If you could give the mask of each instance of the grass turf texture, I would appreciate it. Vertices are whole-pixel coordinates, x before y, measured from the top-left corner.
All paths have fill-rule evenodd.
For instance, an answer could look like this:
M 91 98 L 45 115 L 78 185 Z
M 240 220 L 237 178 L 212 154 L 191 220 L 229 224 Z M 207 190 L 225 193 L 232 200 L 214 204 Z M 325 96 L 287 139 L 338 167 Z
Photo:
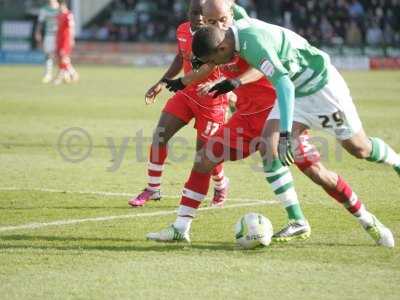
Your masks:
M 301 203 L 313 229 L 311 240 L 252 251 L 235 250 L 233 228 L 236 221 L 247 212 L 256 211 L 270 218 L 277 231 L 286 221 L 285 213 L 279 204 L 259 205 L 201 212 L 193 225 L 191 246 L 155 244 L 144 239 L 147 232 L 161 229 L 174 220 L 175 215 L 144 216 L 57 226 L 0 231 L 0 294 L 2 299 L 107 299 L 114 298 L 137 299 L 151 298 L 270 299 L 398 299 L 400 295 L 400 247 L 390 250 L 377 247 L 352 217 L 305 177 L 293 170 Z M 179 134 L 189 140 L 188 146 L 177 145 L 175 155 L 189 155 L 183 163 L 168 162 L 163 182 L 163 193 L 177 197 L 164 197 L 161 202 L 153 202 L 143 208 L 133 209 L 127 206 L 128 196 L 50 192 L 34 190 L 40 188 L 73 191 L 99 191 L 137 194 L 146 184 L 146 162 L 136 162 L 136 143 L 130 139 L 125 157 L 117 171 L 108 170 L 114 163 L 106 138 L 111 136 L 118 149 L 125 138 L 134 136 L 141 129 L 144 136 L 150 137 L 168 93 L 164 92 L 156 105 L 145 107 L 143 93 L 163 72 L 159 69 L 145 69 L 90 67 L 80 67 L 82 82 L 76 85 L 55 87 L 40 84 L 41 69 L 32 67 L 1 67 L 0 92 L 0 227 L 65 220 L 152 213 L 175 210 L 178 202 L 178 196 L 190 169 L 194 142 L 194 132 L 190 125 Z M 350 86 L 366 130 L 371 135 L 380 137 L 400 151 L 399 114 L 400 72 L 355 72 L 344 74 Z M 399 208 L 399 178 L 389 167 L 358 161 L 343 152 L 340 161 L 335 160 L 335 143 L 330 139 L 330 152 L 325 158 L 327 165 L 344 176 L 367 205 L 394 233 L 396 237 L 400 237 Z M 271 200 L 273 195 L 260 173 L 251 171 L 258 159 L 254 158 L 244 162 L 226 164 L 226 174 L 231 178 L 230 205 L 248 203 L 237 198 Z M 56 145 L 61 132 L 69 127 L 81 127 L 90 134 L 94 147 L 88 159 L 79 163 L 65 162 L 58 152 Z M 141 155 L 146 159 L 147 147 L 143 146 Z

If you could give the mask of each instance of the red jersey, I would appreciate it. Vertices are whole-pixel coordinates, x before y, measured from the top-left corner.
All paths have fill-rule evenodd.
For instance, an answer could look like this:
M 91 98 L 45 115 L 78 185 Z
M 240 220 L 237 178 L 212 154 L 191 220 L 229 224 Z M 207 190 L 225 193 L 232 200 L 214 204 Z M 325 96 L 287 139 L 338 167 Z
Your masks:
M 234 90 L 234 92 L 237 96 L 236 108 L 240 114 L 251 114 L 262 111 L 273 106 L 275 102 L 276 98 L 275 90 L 271 83 L 264 77 L 255 82 L 240 86 L 240 87 Z M 228 78 L 235 78 L 244 73 L 250 68 L 249 64 L 245 60 L 238 56 L 236 56 L 233 61 L 227 64 L 220 66 L 223 75 Z
M 178 46 L 178 50 L 181 54 L 183 58 L 183 65 L 184 75 L 192 71 L 191 59 L 192 57 L 192 45 L 193 33 L 191 30 L 190 22 L 185 22 L 180 25 L 177 29 L 176 35 Z M 219 67 L 217 67 L 206 79 L 201 82 L 189 86 L 182 91 L 189 96 L 193 99 L 191 100 L 199 101 L 199 104 L 206 106 L 227 105 L 227 96 L 225 95 L 219 97 L 215 99 L 209 96 L 198 96 L 197 91 L 198 85 L 205 82 L 210 81 L 215 81 L 223 76 Z
M 58 25 L 57 40 L 57 44 L 58 48 L 69 48 L 71 44 L 71 39 L 72 39 L 71 35 L 73 31 L 74 25 L 74 19 L 73 14 L 69 11 L 65 11 L 67 12 L 60 13 L 57 18 L 58 18 Z

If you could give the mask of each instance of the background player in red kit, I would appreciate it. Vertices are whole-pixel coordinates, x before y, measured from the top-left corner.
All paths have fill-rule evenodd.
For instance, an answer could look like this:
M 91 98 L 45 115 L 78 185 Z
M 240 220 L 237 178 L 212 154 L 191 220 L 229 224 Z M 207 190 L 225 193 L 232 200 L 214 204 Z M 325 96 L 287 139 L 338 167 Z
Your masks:
M 150 153 L 148 168 L 148 186 L 138 195 L 127 202 L 132 206 L 143 206 L 148 200 L 158 200 L 162 197 L 160 192 L 161 180 L 164 164 L 168 154 L 167 146 L 170 139 L 182 128 L 188 124 L 190 120 L 195 119 L 195 127 L 197 131 L 197 149 L 200 149 L 209 136 L 213 135 L 225 122 L 225 114 L 228 104 L 227 96 L 219 97 L 214 99 L 210 96 L 199 96 L 197 92 L 198 85 L 194 84 L 185 88 L 189 83 L 219 80 L 222 74 L 218 67 L 211 71 L 205 64 L 198 72 L 192 72 L 191 60 L 192 56 L 192 35 L 203 23 L 201 4 L 203 0 L 191 0 L 189 11 L 189 21 L 180 25 L 177 30 L 178 51 L 173 63 L 164 75 L 146 94 L 145 98 L 147 104 L 153 103 L 165 85 L 170 89 L 178 83 L 180 89 L 166 104 L 163 110 L 153 137 Z M 218 164 L 212 172 L 212 178 L 214 182 L 214 195 L 211 205 L 222 206 L 227 197 L 228 179 L 224 174 L 222 164 Z M 185 74 L 185 80 L 169 80 L 180 73 L 182 67 Z
M 64 82 L 68 83 L 72 81 L 78 81 L 79 77 L 78 74 L 72 65 L 70 56 L 75 43 L 75 29 L 74 18 L 72 12 L 68 8 L 66 1 L 61 0 L 63 1 L 59 1 L 60 5 L 60 13 L 58 16 L 58 30 L 56 39 L 57 43 L 56 49 L 58 58 L 59 72 L 54 82 L 56 84 L 60 84 Z

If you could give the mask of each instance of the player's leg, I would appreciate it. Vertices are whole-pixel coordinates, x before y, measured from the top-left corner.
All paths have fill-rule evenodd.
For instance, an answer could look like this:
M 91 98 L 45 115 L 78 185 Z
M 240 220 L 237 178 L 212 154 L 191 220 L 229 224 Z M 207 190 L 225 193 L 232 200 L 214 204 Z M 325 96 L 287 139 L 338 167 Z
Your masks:
M 63 50 L 64 56 L 66 56 L 66 71 L 70 79 L 70 81 L 75 82 L 79 81 L 79 75 L 77 71 L 75 69 L 72 63 L 71 57 L 72 49 L 73 49 L 69 41 L 65 46 Z
M 58 52 L 58 66 L 59 70 L 57 75 L 53 83 L 56 85 L 59 85 L 63 83 L 67 83 L 71 82 L 71 78 L 69 73 L 68 72 L 68 65 L 70 64 L 70 60 L 69 56 L 66 55 L 62 49 Z
M 55 36 L 51 35 L 47 35 L 44 37 L 43 46 L 43 50 L 46 56 L 45 65 L 45 72 L 44 76 L 42 80 L 43 83 L 50 83 L 53 79 L 53 73 L 54 63 L 56 60 L 56 56 L 55 52 L 56 42 Z
M 347 141 L 347 146 L 349 146 L 349 141 L 358 141 L 351 146 L 358 144 L 359 148 L 368 147 L 368 140 L 362 130 L 362 126 L 348 89 L 346 84 L 343 79 L 334 67 L 330 67 L 330 80 L 326 86 L 321 90 L 314 94 L 297 100 L 294 113 L 294 117 L 296 130 L 295 131 L 297 136 L 301 135 L 305 128 L 314 128 L 321 129 L 333 135 L 340 141 Z M 338 201 L 349 207 L 350 211 L 356 212 L 362 221 L 360 221 L 363 226 L 367 231 L 378 243 L 387 246 L 394 244 L 392 235 L 389 229 L 384 226 L 371 214 L 364 209 L 361 202 L 348 184 L 341 178 L 332 172 L 327 170 L 320 165 L 316 165 L 308 170 L 308 176 L 322 186 L 328 193 Z M 360 138 L 363 134 L 365 138 Z M 368 153 L 367 149 L 364 153 Z
M 221 162 L 214 167 L 211 172 L 211 178 L 214 184 L 214 193 L 213 198 L 210 203 L 210 206 L 215 207 L 223 207 L 227 199 L 228 195 L 229 183 L 229 179 L 224 173 L 223 163 Z M 196 151 L 199 152 L 205 143 L 204 139 L 198 138 L 196 145 Z
M 201 149 L 211 136 L 215 134 L 225 122 L 225 114 L 226 110 L 224 105 L 206 109 L 196 104 L 192 101 L 190 103 L 195 116 L 195 127 L 197 131 L 197 152 Z M 223 164 L 221 163 L 214 167 L 211 174 L 211 178 L 214 183 L 214 194 L 210 206 L 222 207 L 227 200 L 229 184 L 229 178 L 224 173 Z
M 320 186 L 332 197 L 339 203 L 351 214 L 357 219 L 362 226 L 378 245 L 382 245 L 388 247 L 394 247 L 394 241 L 393 236 L 389 229 L 382 225 L 376 217 L 367 210 L 365 206 L 351 187 L 345 180 L 334 172 L 327 169 L 320 161 L 320 155 L 314 146 L 310 144 L 306 126 L 298 122 L 294 122 L 293 127 L 293 135 L 296 141 L 297 147 L 295 151 L 295 156 L 296 164 L 301 171 L 315 183 Z
M 400 177 L 400 155 L 395 152 L 390 146 L 381 139 L 376 137 L 370 137 L 369 139 L 362 128 L 359 132 L 352 137 L 348 139 L 341 141 L 342 146 L 351 154 L 357 158 L 366 160 L 371 162 L 380 163 L 384 163 L 392 167 L 397 173 Z
M 334 133 L 343 146 L 349 153 L 358 158 L 378 163 L 384 163 L 391 166 L 400 176 L 400 156 L 387 144 L 382 139 L 373 137 L 368 138 L 364 131 L 357 111 L 346 83 L 337 70 L 333 67 L 329 68 L 331 80 L 322 92 L 323 96 L 329 98 L 330 102 L 335 102 L 336 106 L 340 108 L 339 114 L 341 118 L 335 120 L 339 121 L 339 123 L 332 122 L 332 126 L 339 125 Z
M 68 58 L 68 62 L 66 66 L 66 70 L 69 76 L 71 81 L 74 82 L 78 82 L 79 80 L 79 75 L 75 68 L 74 67 L 72 63 L 71 57 L 69 55 Z
M 293 178 L 288 167 L 282 165 L 278 157 L 277 148 L 279 137 L 279 112 L 276 105 L 272 111 L 264 129 L 262 136 L 262 141 L 259 148 L 262 157 L 266 179 L 271 186 L 273 191 L 286 210 L 288 216 L 289 222 L 283 229 L 274 234 L 273 239 L 277 242 L 287 242 L 294 239 L 305 239 L 309 237 L 311 233 L 311 229 L 302 211 L 294 185 Z
M 45 74 L 42 80 L 43 83 L 49 83 L 52 81 L 53 77 L 53 68 L 55 59 L 54 54 L 48 54 L 47 56 L 46 54 L 45 69 Z
M 197 152 L 195 162 L 188 180 L 185 184 L 182 193 L 180 204 L 175 222 L 170 226 L 158 232 L 148 233 L 147 238 L 151 240 L 166 242 L 167 241 L 190 241 L 189 235 L 191 224 L 197 213 L 199 207 L 207 195 L 209 188 L 212 170 L 218 165 L 227 160 L 235 160 L 247 157 L 249 153 L 243 153 L 237 156 L 238 150 L 230 148 L 231 142 L 226 143 L 225 136 L 226 131 L 230 131 L 229 139 L 235 139 L 235 130 L 233 133 L 229 125 L 236 125 L 234 116 L 230 121 L 218 130 L 218 132 L 207 141 L 201 150 Z
M 182 195 L 175 222 L 170 226 L 158 232 L 154 232 L 147 234 L 147 239 L 163 242 L 176 241 L 190 242 L 190 231 L 192 222 L 196 215 L 198 209 L 208 193 L 212 170 L 218 165 L 222 163 L 223 144 L 217 143 L 210 147 L 206 144 L 198 153 L 197 151 L 195 162 L 188 179 L 183 188 Z M 212 155 L 208 155 L 207 149 L 212 149 Z M 216 157 L 220 158 L 217 161 Z
M 149 200 L 161 200 L 161 182 L 164 166 L 168 153 L 168 142 L 177 132 L 187 124 L 189 120 L 185 121 L 168 111 L 168 103 L 166 109 L 162 113 L 154 133 L 150 150 L 148 165 L 148 185 L 140 194 L 128 201 L 130 206 L 137 207 L 142 206 Z

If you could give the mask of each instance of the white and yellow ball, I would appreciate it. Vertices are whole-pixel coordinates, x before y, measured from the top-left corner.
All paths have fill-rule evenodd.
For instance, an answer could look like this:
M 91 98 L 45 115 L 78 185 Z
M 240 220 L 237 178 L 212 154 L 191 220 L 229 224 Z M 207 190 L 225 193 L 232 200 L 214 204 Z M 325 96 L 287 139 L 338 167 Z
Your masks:
M 272 237 L 273 233 L 273 228 L 271 223 L 269 219 L 258 213 L 249 213 L 239 219 L 235 226 L 235 235 L 236 241 L 238 245 L 245 249 L 253 249 L 259 246 L 268 246 L 271 242 Z

